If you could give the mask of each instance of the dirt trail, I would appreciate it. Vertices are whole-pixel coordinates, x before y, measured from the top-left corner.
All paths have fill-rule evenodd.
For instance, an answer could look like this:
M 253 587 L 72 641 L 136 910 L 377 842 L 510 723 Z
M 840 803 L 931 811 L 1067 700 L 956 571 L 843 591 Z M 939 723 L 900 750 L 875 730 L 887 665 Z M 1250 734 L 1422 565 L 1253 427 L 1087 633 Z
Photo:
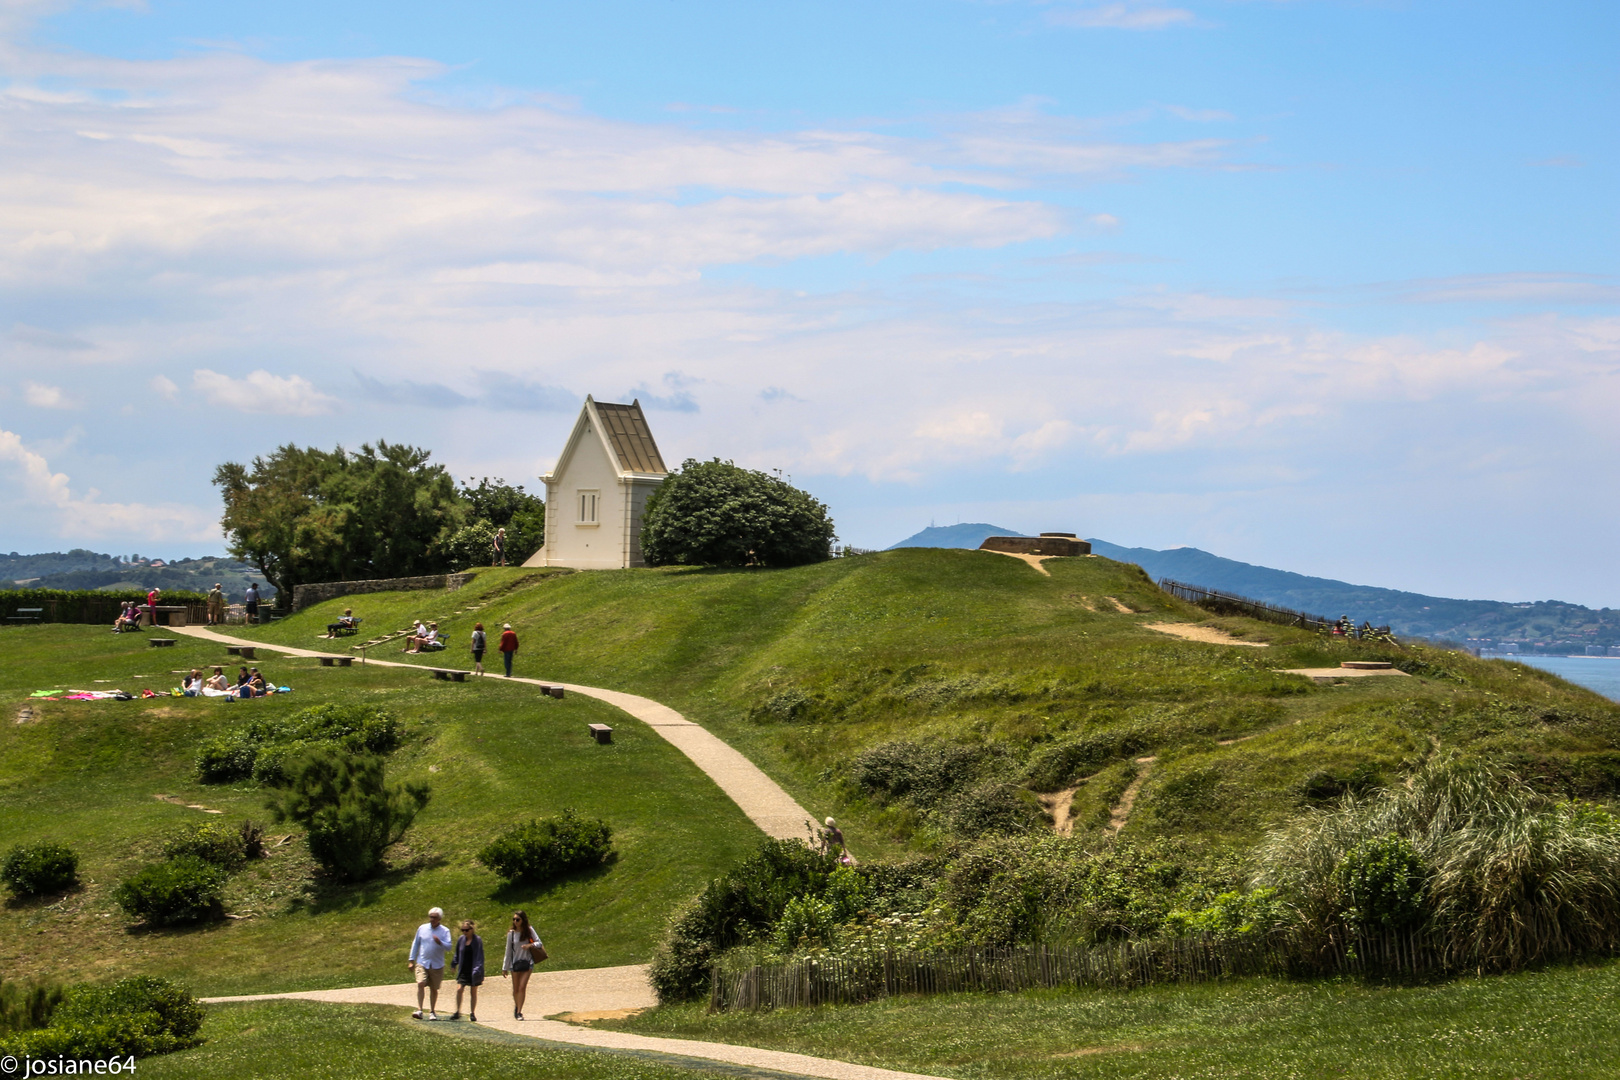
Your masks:
M 1025 562 L 1041 574 L 1050 577 L 1050 572 L 1041 563 L 1047 558 L 1052 558 L 1057 556 L 1038 556 L 1021 553 L 993 551 L 990 553 L 1008 556 Z
M 1245 641 L 1237 638 L 1217 628 L 1179 623 L 1152 623 L 1143 625 L 1149 629 L 1188 640 L 1213 644 L 1263 648 L 1269 647 L 1267 643 Z
M 1153 764 L 1157 760 L 1153 755 L 1135 759 L 1137 764 L 1142 767 L 1122 794 L 1120 800 L 1111 811 L 1109 823 L 1107 827 L 1110 832 L 1117 834 L 1127 823 L 1134 807 L 1134 803 L 1145 781 L 1151 773 Z
M 1040 802 L 1052 819 L 1054 831 L 1061 836 L 1071 836 L 1073 829 L 1072 808 L 1073 798 L 1078 790 L 1078 786 L 1056 792 L 1037 795 Z
M 1117 612 L 1127 614 L 1135 614 L 1136 612 L 1131 608 L 1118 599 L 1112 596 L 1103 597 L 1112 604 Z

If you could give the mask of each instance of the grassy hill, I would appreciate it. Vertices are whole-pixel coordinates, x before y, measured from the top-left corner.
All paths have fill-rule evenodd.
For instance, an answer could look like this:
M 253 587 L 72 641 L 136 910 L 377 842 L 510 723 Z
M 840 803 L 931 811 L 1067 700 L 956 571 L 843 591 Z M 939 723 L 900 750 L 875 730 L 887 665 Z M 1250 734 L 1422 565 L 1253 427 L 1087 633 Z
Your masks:
M 136 635 L 113 636 L 97 628 L 50 625 L 5 629 L 0 659 L 0 691 L 7 705 L 0 727 L 0 850 L 39 838 L 65 843 L 80 852 L 82 888 L 63 897 L 10 903 L 0 965 L 7 978 L 103 979 L 144 972 L 177 978 L 199 993 L 226 994 L 376 983 L 402 978 L 410 933 L 436 903 L 454 920 L 471 916 L 498 939 L 512 908 L 525 907 L 543 932 L 557 967 L 597 966 L 645 960 L 662 929 L 663 913 L 756 844 L 759 833 L 713 783 L 653 732 L 586 698 L 550 700 L 529 687 L 490 681 L 471 687 L 373 668 L 327 669 L 310 660 L 262 659 L 257 665 L 294 694 L 246 702 L 165 697 L 132 702 L 29 702 L 35 689 L 166 689 L 180 680 L 171 670 L 226 661 L 222 647 L 188 639 L 160 652 Z M 243 723 L 327 701 L 382 705 L 407 725 L 405 744 L 389 758 L 389 777 L 428 781 L 434 794 L 380 879 L 357 886 L 334 886 L 317 876 L 303 844 L 289 841 L 233 879 L 226 901 L 235 920 L 200 929 L 137 931 L 110 901 L 113 885 L 159 855 L 164 835 L 179 825 L 209 820 L 267 822 L 264 791 L 252 782 L 210 786 L 198 782 L 192 764 L 201 741 Z M 494 834 L 513 824 L 569 807 L 611 822 L 618 862 L 548 887 L 505 887 L 472 857 Z M 616 742 L 604 748 L 590 740 L 585 725 L 598 720 L 616 724 Z M 267 826 L 273 839 L 294 831 Z
M 455 645 L 447 662 L 466 663 L 463 643 L 477 618 L 492 630 L 509 620 L 520 632 L 522 673 L 631 690 L 680 708 L 749 754 L 814 812 L 840 814 L 854 849 L 869 857 L 947 842 L 1007 808 L 1007 799 L 1074 788 L 1075 828 L 1100 829 L 1127 786 L 1142 775 L 1126 835 L 1189 835 L 1222 845 L 1246 846 L 1271 822 L 1352 787 L 1390 781 L 1441 745 L 1506 760 L 1544 786 L 1606 799 L 1620 787 L 1620 706 L 1538 670 L 1458 655 L 1339 641 L 1245 619 L 1216 619 L 1159 591 L 1138 567 L 1100 558 L 1049 561 L 1050 577 L 1013 558 L 983 552 L 912 548 L 777 571 L 668 569 L 580 573 L 487 571 L 460 593 L 376 594 L 333 602 L 253 632 L 306 646 L 340 607 L 351 604 L 375 626 L 405 626 L 413 616 L 437 617 Z M 1326 686 L 1275 669 L 1332 666 L 1352 657 L 1393 659 L 1413 676 L 1357 679 Z M 1160 620 L 1217 628 L 1265 649 L 1182 640 L 1147 628 Z M 885 768 L 935 777 L 929 791 L 898 795 L 870 781 Z

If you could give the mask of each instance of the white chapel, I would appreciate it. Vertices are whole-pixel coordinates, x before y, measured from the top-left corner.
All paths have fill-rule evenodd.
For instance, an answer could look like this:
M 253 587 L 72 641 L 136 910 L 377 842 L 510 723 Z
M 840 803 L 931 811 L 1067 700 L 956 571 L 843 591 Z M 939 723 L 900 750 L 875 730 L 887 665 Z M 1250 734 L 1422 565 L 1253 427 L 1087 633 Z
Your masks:
M 609 569 L 645 566 L 640 545 L 642 518 L 647 500 L 669 474 L 637 400 L 628 405 L 594 401 L 589 395 L 554 469 L 540 478 L 546 484 L 545 543 L 524 565 L 530 567 L 558 566 L 582 569 Z

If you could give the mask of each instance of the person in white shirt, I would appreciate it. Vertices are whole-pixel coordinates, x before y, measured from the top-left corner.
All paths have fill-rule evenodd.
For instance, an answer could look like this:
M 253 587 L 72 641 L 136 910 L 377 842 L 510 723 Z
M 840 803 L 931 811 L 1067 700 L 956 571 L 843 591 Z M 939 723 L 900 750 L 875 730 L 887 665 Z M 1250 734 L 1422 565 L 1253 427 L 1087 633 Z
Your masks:
M 416 932 L 410 951 L 408 966 L 415 976 L 417 991 L 417 1010 L 411 1015 L 416 1019 L 422 1019 L 424 988 L 428 991 L 428 1020 L 437 1021 L 436 1002 L 443 975 L 446 952 L 452 944 L 449 928 L 443 925 L 443 911 L 438 907 L 432 907 L 428 914 L 428 922 L 421 925 Z

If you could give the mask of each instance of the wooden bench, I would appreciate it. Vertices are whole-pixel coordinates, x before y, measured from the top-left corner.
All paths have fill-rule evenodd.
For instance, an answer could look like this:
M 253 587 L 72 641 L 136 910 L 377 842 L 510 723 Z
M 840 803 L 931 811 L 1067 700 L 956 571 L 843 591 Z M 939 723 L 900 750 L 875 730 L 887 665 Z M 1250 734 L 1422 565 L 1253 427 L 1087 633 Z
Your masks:
M 153 647 L 170 647 L 176 644 L 177 639 L 155 638 L 148 638 L 149 645 Z
M 40 622 L 42 618 L 43 608 L 17 608 L 17 614 L 7 617 L 7 622 Z
M 439 668 L 428 668 L 433 674 L 436 679 L 460 682 L 465 682 L 470 672 L 463 670 Z
M 598 744 L 606 745 L 612 743 L 612 727 L 604 724 L 594 723 L 588 725 L 588 729 L 591 736 Z
M 227 651 L 229 655 L 235 655 L 245 659 L 252 660 L 256 660 L 256 646 L 228 646 Z
M 350 667 L 354 658 L 346 656 L 321 655 L 318 658 L 322 667 L 331 667 L 335 665 L 341 667 Z

